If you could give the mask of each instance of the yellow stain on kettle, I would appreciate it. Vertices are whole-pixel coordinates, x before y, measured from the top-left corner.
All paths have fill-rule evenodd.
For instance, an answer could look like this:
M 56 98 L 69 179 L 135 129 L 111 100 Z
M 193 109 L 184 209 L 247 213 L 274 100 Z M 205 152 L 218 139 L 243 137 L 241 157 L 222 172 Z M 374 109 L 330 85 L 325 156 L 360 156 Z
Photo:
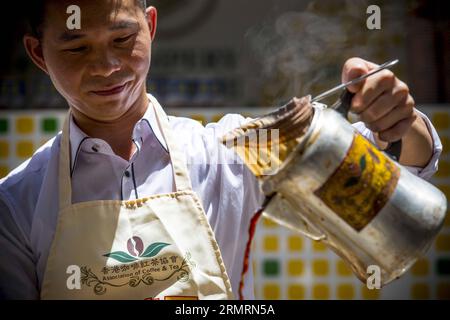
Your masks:
M 389 200 L 393 193 L 400 177 L 400 169 L 395 165 L 393 161 L 386 156 L 362 136 L 357 133 L 345 158 L 339 167 L 322 187 L 318 189 L 315 193 L 328 207 L 357 231 L 361 231 L 381 210 Z

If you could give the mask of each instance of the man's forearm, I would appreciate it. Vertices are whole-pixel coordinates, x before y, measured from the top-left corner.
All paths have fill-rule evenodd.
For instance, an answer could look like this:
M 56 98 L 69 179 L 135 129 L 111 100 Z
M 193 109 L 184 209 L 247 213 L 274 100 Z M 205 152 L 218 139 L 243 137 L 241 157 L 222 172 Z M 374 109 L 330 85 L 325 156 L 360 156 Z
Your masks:
M 417 117 L 410 129 L 402 139 L 402 150 L 399 163 L 406 166 L 424 167 L 428 164 L 432 157 L 433 153 L 433 139 L 423 118 L 416 112 Z M 383 150 L 387 147 L 387 143 L 379 139 L 378 134 L 374 134 L 377 145 Z

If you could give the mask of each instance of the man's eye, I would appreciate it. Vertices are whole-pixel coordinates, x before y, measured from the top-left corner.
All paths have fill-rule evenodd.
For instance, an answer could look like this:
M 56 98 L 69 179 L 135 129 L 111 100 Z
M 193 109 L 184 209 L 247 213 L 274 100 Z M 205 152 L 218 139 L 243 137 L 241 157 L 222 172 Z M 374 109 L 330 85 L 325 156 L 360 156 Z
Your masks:
M 135 34 L 131 34 L 131 35 L 125 37 L 117 38 L 114 40 L 114 42 L 119 43 L 124 43 L 131 39 Z
M 82 52 L 86 50 L 86 47 L 84 46 L 80 46 L 82 47 L 73 48 L 64 50 L 71 53 L 78 53 Z

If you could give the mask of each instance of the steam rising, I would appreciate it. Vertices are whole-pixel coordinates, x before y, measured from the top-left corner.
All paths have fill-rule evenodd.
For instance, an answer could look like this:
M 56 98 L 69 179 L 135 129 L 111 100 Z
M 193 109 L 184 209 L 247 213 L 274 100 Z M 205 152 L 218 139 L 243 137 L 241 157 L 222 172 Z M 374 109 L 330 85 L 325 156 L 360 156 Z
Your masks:
M 402 30 L 401 19 L 403 12 L 399 12 L 403 6 L 388 2 L 380 6 L 382 10 L 382 30 L 368 30 L 366 26 L 367 15 L 366 10 L 371 3 L 366 0 L 353 0 L 339 1 L 321 0 L 310 2 L 305 10 L 284 13 L 268 22 L 253 27 L 246 34 L 247 39 L 253 53 L 260 64 L 264 83 L 262 88 L 263 104 L 278 104 L 295 96 L 299 97 L 310 94 L 314 96 L 327 89 L 341 82 L 342 66 L 349 57 L 357 56 L 378 63 L 396 57 L 403 58 L 397 47 L 395 53 L 389 52 L 388 48 L 393 46 L 387 38 L 391 39 Z

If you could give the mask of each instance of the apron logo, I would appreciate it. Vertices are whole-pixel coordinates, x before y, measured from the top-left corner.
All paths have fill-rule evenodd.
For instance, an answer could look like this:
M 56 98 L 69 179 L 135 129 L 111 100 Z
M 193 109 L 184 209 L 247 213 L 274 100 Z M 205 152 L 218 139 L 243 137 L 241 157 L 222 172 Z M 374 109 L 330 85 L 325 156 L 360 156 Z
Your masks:
M 118 261 L 120 264 L 112 266 L 105 266 L 100 269 L 86 266 L 77 267 L 77 274 L 71 274 L 69 269 L 67 271 L 70 275 L 66 282 L 68 290 L 81 289 L 80 283 L 88 287 L 92 287 L 95 295 L 104 295 L 109 289 L 126 287 L 133 288 L 141 285 L 150 286 L 157 282 L 164 286 L 164 282 L 168 286 L 177 282 L 186 282 L 190 281 L 190 273 L 192 269 L 196 267 L 196 263 L 191 260 L 191 254 L 186 252 L 184 258 L 176 254 L 169 252 L 162 256 L 156 257 L 162 250 L 171 244 L 160 242 L 154 242 L 144 249 L 144 244 L 141 238 L 134 236 L 127 241 L 127 252 L 123 251 L 116 251 L 105 254 L 103 256 Z M 75 285 L 72 283 L 75 276 L 78 281 Z
M 144 247 L 142 239 L 136 236 L 134 236 L 127 241 L 127 247 L 128 253 L 123 251 L 117 251 L 108 253 L 103 255 L 104 256 L 110 258 L 122 263 L 128 263 L 147 258 L 155 257 L 163 248 L 170 245 L 170 244 L 159 242 L 154 243 L 150 245 L 144 250 Z
M 129 265 L 116 266 L 107 271 L 105 266 L 101 272 L 103 275 L 96 273 L 90 268 L 86 266 L 80 268 L 81 276 L 81 284 L 92 287 L 95 295 L 102 295 L 106 293 L 108 289 L 127 287 L 131 288 L 135 288 L 140 285 L 151 286 L 157 282 L 169 286 L 177 282 L 187 283 L 190 279 L 190 270 L 196 267 L 195 262 L 191 260 L 191 254 L 187 252 L 179 265 L 174 262 L 180 257 L 176 256 L 170 257 L 174 263 L 161 268 L 165 270 L 155 270 L 156 268 L 149 265 L 140 265 L 145 262 L 135 262 L 136 269 L 132 268 L 130 269 Z M 67 286 L 69 290 L 78 289 L 71 287 Z M 110 271 L 113 274 L 107 275 Z

